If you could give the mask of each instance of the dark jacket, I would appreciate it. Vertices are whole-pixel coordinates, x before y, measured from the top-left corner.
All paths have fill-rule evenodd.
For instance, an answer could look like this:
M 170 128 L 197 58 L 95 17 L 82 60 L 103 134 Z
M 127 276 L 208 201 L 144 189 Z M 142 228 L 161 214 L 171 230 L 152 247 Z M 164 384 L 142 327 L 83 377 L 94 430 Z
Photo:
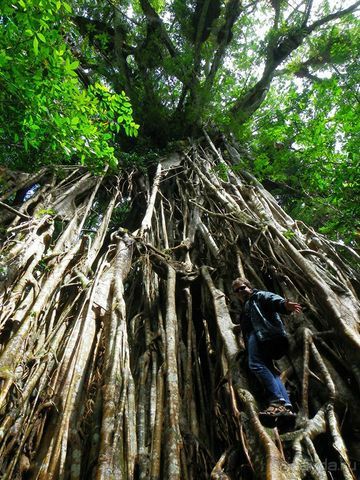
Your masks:
M 285 307 L 285 299 L 278 295 L 267 291 L 263 291 L 254 289 L 251 296 L 245 305 L 241 320 L 243 334 L 246 339 L 251 331 L 254 330 L 259 341 L 271 340 L 273 338 L 281 336 L 286 336 L 286 331 L 279 314 L 289 314 Z

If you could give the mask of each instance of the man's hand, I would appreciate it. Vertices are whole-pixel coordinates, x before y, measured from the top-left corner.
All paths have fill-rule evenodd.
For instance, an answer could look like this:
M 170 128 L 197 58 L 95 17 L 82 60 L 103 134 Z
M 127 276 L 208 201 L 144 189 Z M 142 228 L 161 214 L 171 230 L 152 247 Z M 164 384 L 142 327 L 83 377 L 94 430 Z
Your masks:
M 301 313 L 302 309 L 301 305 L 299 303 L 288 301 L 290 300 L 285 300 L 285 307 L 288 312 L 290 312 Z

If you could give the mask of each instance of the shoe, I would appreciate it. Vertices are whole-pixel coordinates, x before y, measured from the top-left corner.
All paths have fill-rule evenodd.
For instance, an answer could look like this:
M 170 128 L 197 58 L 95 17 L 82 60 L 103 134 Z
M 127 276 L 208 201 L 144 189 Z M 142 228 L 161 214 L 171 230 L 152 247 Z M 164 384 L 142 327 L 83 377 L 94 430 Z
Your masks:
M 291 410 L 290 408 L 282 404 L 270 404 L 267 408 L 267 409 L 261 412 L 260 411 L 260 415 L 272 416 L 276 417 L 281 416 L 295 416 L 295 415 Z
M 288 412 L 285 414 L 290 415 L 296 416 L 296 414 L 293 410 L 292 405 L 284 405 L 287 411 Z

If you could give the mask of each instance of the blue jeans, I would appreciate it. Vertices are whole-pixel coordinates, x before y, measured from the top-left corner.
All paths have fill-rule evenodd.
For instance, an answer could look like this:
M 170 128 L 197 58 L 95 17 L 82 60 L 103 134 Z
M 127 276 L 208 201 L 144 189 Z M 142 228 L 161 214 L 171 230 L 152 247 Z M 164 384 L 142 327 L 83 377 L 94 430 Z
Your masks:
M 272 359 L 263 351 L 261 351 L 261 345 L 256 336 L 255 332 L 251 332 L 248 338 L 247 351 L 248 349 L 248 365 L 251 372 L 254 373 L 257 378 L 267 391 L 269 403 L 278 402 L 284 403 L 287 406 L 291 406 L 290 400 L 284 385 L 279 377 L 274 370 Z

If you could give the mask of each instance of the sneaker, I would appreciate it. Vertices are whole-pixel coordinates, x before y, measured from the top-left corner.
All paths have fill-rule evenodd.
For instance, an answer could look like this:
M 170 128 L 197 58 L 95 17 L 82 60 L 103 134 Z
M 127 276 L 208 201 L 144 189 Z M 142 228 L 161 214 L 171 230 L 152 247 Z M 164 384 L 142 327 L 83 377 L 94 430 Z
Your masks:
M 277 404 L 273 403 L 275 404 L 270 404 L 265 411 L 260 412 L 261 415 L 275 416 L 276 417 L 285 415 L 288 416 L 295 416 L 295 415 L 289 407 L 282 404 Z

